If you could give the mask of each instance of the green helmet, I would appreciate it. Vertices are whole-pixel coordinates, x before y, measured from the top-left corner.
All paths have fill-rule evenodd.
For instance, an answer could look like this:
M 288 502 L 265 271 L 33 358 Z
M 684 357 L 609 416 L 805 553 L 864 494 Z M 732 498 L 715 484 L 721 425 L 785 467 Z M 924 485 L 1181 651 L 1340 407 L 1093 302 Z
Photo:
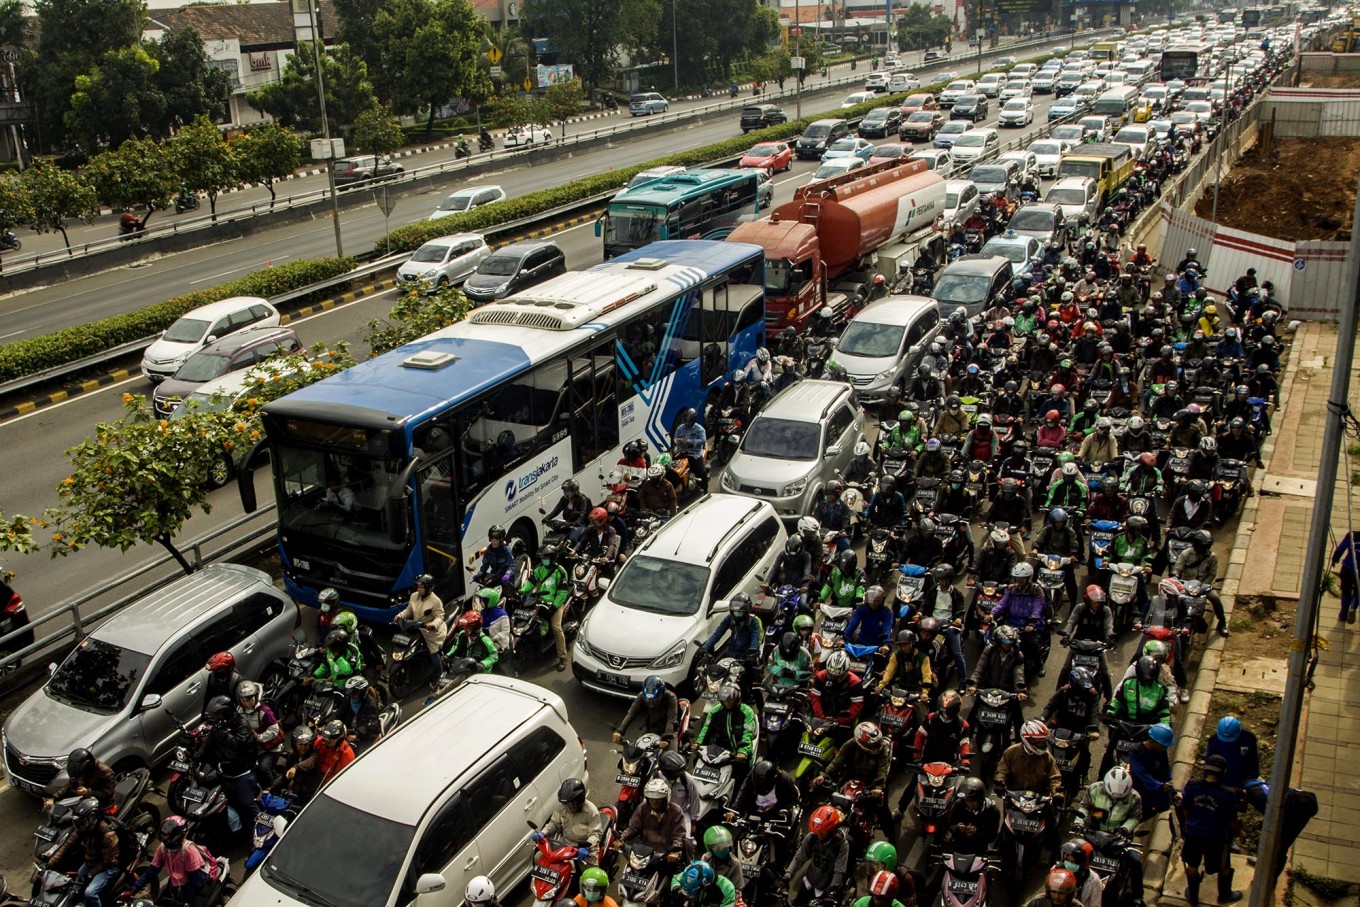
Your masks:
M 352 612 L 346 611 L 337 615 L 333 621 L 333 627 L 345 630 L 352 638 L 358 631 L 358 617 Z
M 1165 657 L 1168 652 L 1167 646 L 1162 642 L 1156 639 L 1147 641 L 1144 645 L 1142 655 L 1160 659 Z
M 795 631 L 801 631 L 805 629 L 810 630 L 814 627 L 812 616 L 805 614 L 799 614 L 794 619 L 793 626 Z
M 704 834 L 703 841 L 705 848 L 716 857 L 723 859 L 729 855 L 733 840 L 731 833 L 723 826 L 718 825 L 710 828 Z
M 498 606 L 502 597 L 501 589 L 497 586 L 493 585 L 480 589 L 476 596 L 479 601 L 479 607 L 484 609 Z
M 897 850 L 892 844 L 882 840 L 877 840 L 870 845 L 865 856 L 866 862 L 879 863 L 890 871 L 897 866 Z
M 663 453 L 657 460 L 658 464 L 664 467 L 671 466 L 672 458 L 669 453 Z
M 582 872 L 580 879 L 580 888 L 587 901 L 594 902 L 602 901 L 609 886 L 610 880 L 606 872 L 598 867 L 590 867 Z
M 1070 451 L 1064 451 L 1057 456 L 1056 459 L 1057 464 L 1060 465 L 1076 461 L 1076 456 Z

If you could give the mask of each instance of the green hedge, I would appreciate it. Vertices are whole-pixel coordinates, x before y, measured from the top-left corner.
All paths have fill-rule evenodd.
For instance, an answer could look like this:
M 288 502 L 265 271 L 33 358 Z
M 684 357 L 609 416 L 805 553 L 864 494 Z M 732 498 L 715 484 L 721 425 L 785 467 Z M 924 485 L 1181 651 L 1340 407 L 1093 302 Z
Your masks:
M 187 312 L 200 306 L 233 296 L 252 296 L 271 297 L 344 274 L 356 266 L 355 259 L 330 257 L 292 262 L 270 267 L 229 282 L 166 300 L 140 310 L 61 330 L 55 333 L 0 346 L 0 380 L 9 380 L 77 361 L 123 344 L 158 334 Z M 345 287 L 330 287 L 318 295 L 329 296 Z

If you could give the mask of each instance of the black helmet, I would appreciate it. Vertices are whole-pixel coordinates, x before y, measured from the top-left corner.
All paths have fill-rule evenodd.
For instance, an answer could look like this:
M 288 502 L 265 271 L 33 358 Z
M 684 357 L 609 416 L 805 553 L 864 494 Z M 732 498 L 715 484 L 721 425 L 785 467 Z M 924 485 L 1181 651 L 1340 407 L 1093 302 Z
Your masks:
M 330 719 L 322 728 L 320 732 L 321 738 L 329 744 L 336 745 L 346 737 L 346 729 L 342 721 L 338 719 Z
M 751 613 L 752 607 L 750 596 L 743 592 L 738 592 L 732 596 L 729 602 L 729 611 L 734 618 L 739 618 L 744 619 Z
M 985 798 L 985 788 L 984 783 L 979 779 L 971 776 L 964 779 L 960 784 L 958 788 L 958 794 L 959 798 L 966 801 L 971 800 L 977 801 Z
M 857 554 L 853 549 L 848 548 L 838 554 L 836 566 L 843 574 L 851 573 L 857 570 L 858 564 Z
M 161 825 L 159 832 L 159 840 L 170 852 L 178 851 L 182 845 L 185 838 L 187 826 L 185 820 L 176 814 L 165 819 Z
M 896 478 L 890 475 L 886 475 L 881 478 L 879 482 L 879 491 L 887 495 L 893 495 L 896 491 Z
M 503 541 L 506 537 L 507 533 L 504 527 L 499 525 L 493 525 L 488 532 L 488 539 L 498 539 Z
M 1201 499 L 1207 492 L 1207 488 L 1205 483 L 1201 480 L 1195 479 L 1187 483 L 1187 491 L 1190 496 L 1195 499 Z
M 779 646 L 780 655 L 786 658 L 792 658 L 796 656 L 801 646 L 801 639 L 795 631 L 787 631 L 782 635 Z
M 325 646 L 328 650 L 336 648 L 343 648 L 349 643 L 349 635 L 345 630 L 337 628 L 330 631 L 325 638 Z
M 1018 392 L 1019 386 L 1016 381 L 1010 380 L 1010 381 L 1005 382 L 1003 390 L 1007 393 L 1014 393 Z
M 562 483 L 561 488 L 564 494 L 574 496 L 580 489 L 579 482 L 573 478 L 567 478 Z
M 98 824 L 102 814 L 102 810 L 97 799 L 93 797 L 86 797 L 79 800 L 72 809 L 72 823 L 77 830 L 91 830 Z
M 898 645 L 906 644 L 914 646 L 917 641 L 916 634 L 910 629 L 903 629 L 898 632 L 895 640 Z
M 793 535 L 788 537 L 784 546 L 785 554 L 791 556 L 796 556 L 802 554 L 804 549 L 803 541 L 801 537 L 797 535 Z
M 68 775 L 73 781 L 82 778 L 85 774 L 95 763 L 95 758 L 89 749 L 81 747 L 72 750 L 68 757 L 66 766 Z
M 217 720 L 226 716 L 232 709 L 232 704 L 230 699 L 224 695 L 220 695 L 212 698 L 207 704 L 204 711 L 204 718 L 211 720 Z
M 1137 661 L 1135 670 L 1137 678 L 1140 682 L 1147 683 L 1151 683 L 1158 677 L 1159 671 L 1159 667 L 1155 659 L 1150 656 L 1142 656 Z
M 586 787 L 580 779 L 572 777 L 565 780 L 560 786 L 557 797 L 560 803 L 570 804 L 585 800 L 586 795 Z
M 686 761 L 685 757 L 674 749 L 668 749 L 659 757 L 658 764 L 662 771 L 668 775 L 672 775 L 683 772 L 686 767 Z
M 768 791 L 774 784 L 777 778 L 777 771 L 775 765 L 769 760 L 761 759 L 754 764 L 751 771 L 751 778 L 756 786 L 756 790 L 762 792 Z
M 1207 530 L 1201 529 L 1191 534 L 1191 542 L 1196 551 L 1202 554 L 1208 551 L 1212 545 L 1212 536 Z

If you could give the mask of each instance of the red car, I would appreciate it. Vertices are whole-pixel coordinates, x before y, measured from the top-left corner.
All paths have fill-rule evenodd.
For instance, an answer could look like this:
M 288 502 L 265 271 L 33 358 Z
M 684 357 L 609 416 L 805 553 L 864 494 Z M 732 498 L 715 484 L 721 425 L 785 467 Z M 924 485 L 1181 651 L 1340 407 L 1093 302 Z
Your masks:
M 915 93 L 907 97 L 900 105 L 900 110 L 904 120 L 913 113 L 919 110 L 935 110 L 939 108 L 938 101 L 932 93 Z
M 783 172 L 792 168 L 793 152 L 792 146 L 784 142 L 768 142 L 755 145 L 741 158 L 738 166 L 742 168 L 764 169 L 769 173 Z

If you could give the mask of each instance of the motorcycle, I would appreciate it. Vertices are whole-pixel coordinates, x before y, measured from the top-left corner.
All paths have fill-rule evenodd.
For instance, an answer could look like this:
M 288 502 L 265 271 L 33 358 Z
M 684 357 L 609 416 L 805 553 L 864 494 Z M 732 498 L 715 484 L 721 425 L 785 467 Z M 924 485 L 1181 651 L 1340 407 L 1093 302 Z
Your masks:
M 742 434 L 743 422 L 736 407 L 726 407 L 721 410 L 715 428 L 716 438 L 710 458 L 715 469 L 721 468 L 731 461 L 740 445 Z
M 559 900 L 566 897 L 574 879 L 578 862 L 587 859 L 590 850 L 569 844 L 554 846 L 543 836 L 530 843 L 537 849 L 529 874 L 530 892 L 535 907 L 552 907 Z M 529 826 L 537 831 L 537 827 L 530 821 Z
M 300 723 L 303 704 L 309 694 L 305 681 L 313 677 L 315 670 L 321 663 L 324 653 L 320 647 L 310 645 L 303 641 L 297 641 L 289 658 L 276 660 L 265 672 L 262 682 L 263 697 L 271 706 L 280 722 L 286 726 Z
M 718 695 L 723 685 L 730 683 L 741 686 L 745 667 L 739 660 L 731 657 L 725 657 L 718 659 L 709 659 L 699 664 L 696 671 L 697 680 L 695 684 L 697 696 L 688 713 L 681 713 L 687 724 L 689 714 L 697 715 L 701 720 L 714 708 L 719 706 Z
M 765 903 L 768 899 L 762 897 L 765 893 L 778 891 L 779 873 L 775 866 L 782 865 L 788 854 L 788 843 L 798 827 L 799 811 L 795 808 L 791 814 L 789 810 L 782 810 L 771 817 L 751 816 L 739 817 L 728 823 L 734 839 L 734 855 L 741 865 L 746 884 L 740 893 L 745 903 L 752 905 Z
M 0 641 L 0 656 L 5 656 L 22 650 L 34 642 L 34 633 L 31 628 L 26 630 L 30 623 L 25 604 L 20 595 L 7 583 L 10 576 L 6 571 L 0 569 Z M 0 678 L 18 669 L 21 662 L 17 659 L 0 667 Z M 12 638 L 4 640 L 12 633 L 17 634 Z
M 700 801 L 698 813 L 700 827 L 706 827 L 705 819 L 716 809 L 720 814 L 735 792 L 734 786 L 733 762 L 736 754 L 722 746 L 713 744 L 706 744 L 699 747 L 693 768 L 690 773 L 700 794 Z
M 892 533 L 887 528 L 879 526 L 870 529 L 865 554 L 865 572 L 867 582 L 878 583 L 887 577 L 891 566 L 892 554 L 888 547 L 892 539 Z
M 495 146 L 494 138 L 488 133 L 483 132 L 479 137 L 478 146 L 480 152 L 485 153 L 494 150 Z M 617 109 L 617 103 L 611 98 L 607 98 L 606 105 L 609 109 Z
M 1182 526 L 1171 529 L 1166 533 L 1167 562 L 1170 566 L 1175 564 L 1181 553 L 1191 548 L 1192 544 L 1191 538 L 1195 530 L 1189 527 Z
M 469 158 L 472 154 L 471 148 L 468 142 L 464 139 L 460 139 L 455 146 L 455 159 L 462 159 Z
M 1132 751 L 1146 739 L 1150 725 L 1145 723 L 1122 720 L 1103 715 L 1101 719 L 1109 729 L 1109 738 L 1108 749 L 1101 768 L 1101 777 L 1116 760 L 1127 765 Z
M 187 194 L 183 193 L 176 197 L 174 205 L 175 213 L 180 214 L 188 211 L 197 210 L 200 206 L 200 200 L 196 194 Z
M 971 722 L 974 726 L 973 752 L 977 754 L 980 764 L 975 767 L 979 777 L 988 778 L 1006 747 L 1012 742 L 1013 715 L 1014 703 L 1018 700 L 1019 694 L 995 688 L 976 690 L 976 708 Z
M 116 783 L 113 801 L 107 815 L 131 829 L 150 829 L 153 834 L 160 828 L 161 811 L 152 803 L 144 802 L 145 795 L 152 789 L 150 772 L 144 768 L 138 768 L 120 775 Z M 34 831 L 34 859 L 48 868 L 64 871 L 75 871 L 81 865 L 79 852 L 71 854 L 65 866 L 50 865 L 51 858 L 73 832 L 73 808 L 84 798 L 75 794 L 54 801 L 44 814 L 44 820 Z M 69 782 L 62 772 L 47 787 L 48 793 L 54 793 Z
M 838 749 L 838 744 L 827 732 L 836 727 L 835 721 L 809 716 L 804 723 L 803 735 L 796 749 L 799 761 L 794 773 L 794 778 L 805 789 L 813 777 L 821 773 L 825 766 L 831 762 Z
M 899 687 L 893 687 L 888 690 L 880 712 L 878 723 L 883 733 L 889 740 L 892 746 L 893 759 L 890 769 L 890 777 L 894 774 L 900 763 L 909 757 L 915 734 L 924 717 L 921 701 L 912 693 Z
M 808 695 L 800 688 L 766 683 L 763 687 L 763 694 L 760 715 L 760 738 L 764 743 L 766 755 L 773 761 L 778 761 L 788 748 L 785 737 L 786 731 L 791 738 L 794 728 L 801 728 L 802 722 L 800 715 L 806 708 Z
M 936 512 L 942 492 L 942 480 L 936 477 L 924 476 L 917 479 L 912 502 L 918 520 Z
M 1102 567 L 1110 573 L 1108 584 L 1108 596 L 1113 613 L 1116 633 L 1123 633 L 1132 627 L 1135 611 L 1135 604 L 1141 600 L 1141 596 L 1147 573 L 1146 569 L 1127 562 L 1113 562 L 1105 560 Z
M 881 462 L 882 474 L 899 478 L 910 469 L 912 461 L 910 453 L 904 448 L 896 443 L 882 451 Z
M 1075 558 L 1052 554 L 1036 553 L 1038 564 L 1035 579 L 1042 589 L 1047 600 L 1052 614 L 1058 614 L 1066 591 L 1066 569 L 1074 562 Z M 1078 607 L 1080 603 L 1072 602 L 1072 607 Z
M 420 631 L 421 622 L 409 619 L 403 619 L 397 622 L 397 631 L 392 637 L 385 668 L 391 695 L 397 699 L 404 698 L 424 683 L 429 682 L 434 674 L 434 665 L 428 653 L 428 648 Z
M 1220 524 L 1225 523 L 1235 515 L 1249 485 L 1247 464 L 1243 461 L 1232 459 L 1221 459 L 1217 465 L 1215 471 L 1213 496 L 1216 518 Z
M 225 792 L 224 781 L 217 766 L 195 761 L 191 756 L 189 746 L 178 746 L 173 752 L 168 767 L 172 774 L 166 790 L 166 803 L 171 812 L 185 818 L 188 837 L 197 840 L 208 838 L 224 841 L 240 831 L 242 824 L 241 818 L 229 804 Z M 192 730 L 181 725 L 181 733 L 191 741 L 197 741 L 207 730 L 206 724 Z
M 1074 804 L 1078 795 L 1085 786 L 1089 760 L 1090 734 L 1065 728 L 1054 728 L 1050 736 L 1050 750 L 1061 773 L 1064 796 L 1067 804 Z
M 1052 797 L 1034 791 L 1014 791 L 1006 790 L 1004 797 L 1001 852 L 1003 870 L 1010 874 L 1017 884 L 1023 884 L 1026 878 L 1037 863 L 1043 846 L 1048 823 L 1053 820 L 1051 815 Z
M 253 830 L 251 853 L 247 857 L 244 865 L 246 876 L 256 870 L 264 861 L 291 821 L 295 819 L 300 807 L 288 798 L 265 792 L 259 798 L 260 809 L 257 814 Z
M 553 607 L 530 593 L 511 610 L 510 634 L 511 638 L 508 659 L 512 675 L 518 677 L 525 671 L 531 660 L 555 652 L 555 643 L 550 620 Z M 608 585 L 608 580 L 598 575 L 598 564 L 577 563 L 571 573 L 571 592 L 566 603 L 561 606 L 567 610 L 562 619 L 562 629 L 569 647 L 574 638 L 584 609 L 584 601 L 589 595 L 591 582 L 595 583 L 601 591 Z
M 1180 493 L 1180 489 L 1189 481 L 1190 459 L 1190 450 L 1186 448 L 1171 448 L 1164 471 L 1164 480 L 1169 496 L 1173 501 Z
M 991 618 L 992 612 L 999 603 L 1005 592 L 1005 586 L 996 580 L 986 579 L 979 580 L 973 588 L 974 596 L 965 625 L 965 632 L 979 631 Z
M 21 241 L 15 232 L 9 229 L 0 230 L 0 252 L 7 251 L 19 251 L 22 247 Z
M 842 825 L 848 831 L 851 854 L 859 855 L 865 852 L 878 826 L 876 807 L 886 793 L 870 791 L 864 779 L 852 778 L 843 783 L 840 788 L 831 794 L 830 804 L 838 809 L 844 817 Z
M 1105 893 L 1102 899 L 1109 898 L 1111 904 L 1123 904 L 1139 897 L 1142 893 L 1129 890 L 1130 882 L 1125 855 L 1127 851 L 1136 850 L 1137 845 L 1123 835 L 1087 828 L 1073 829 L 1092 846 L 1090 869 L 1100 879 Z
M 818 339 L 809 343 L 806 348 L 806 376 L 815 379 L 823 377 L 825 366 L 830 357 L 831 351 L 831 346 L 828 340 Z
M 940 856 L 943 866 L 940 907 L 986 907 L 989 903 L 989 859 L 986 855 L 946 852 Z
M 904 607 L 914 613 L 920 610 L 921 603 L 924 597 L 926 578 L 928 571 L 926 567 L 913 564 L 900 564 L 897 569 L 898 574 L 896 598 L 900 610 Z
M 940 855 L 943 839 L 948 830 L 948 817 L 953 805 L 959 785 L 966 772 L 946 762 L 931 762 L 917 766 L 913 810 L 917 823 L 917 830 L 924 844 L 926 860 L 933 863 Z
M 669 871 L 666 867 L 665 855 L 638 841 L 627 844 L 623 852 L 623 871 L 618 878 L 619 899 L 620 907 L 654 907 L 666 894 L 665 884 L 669 878 Z
M 615 809 L 620 822 L 625 824 L 631 820 L 632 815 L 642 798 L 643 787 L 655 770 L 659 755 L 661 738 L 652 732 L 640 735 L 635 741 L 623 740 L 614 752 L 619 756 L 615 781 L 620 786 Z
M 851 605 L 841 606 L 834 605 L 827 602 L 822 602 L 819 607 L 820 621 L 817 630 L 823 649 L 835 648 L 839 646 L 853 609 Z
M 797 615 L 805 611 L 801 604 L 802 594 L 798 586 L 787 584 L 778 587 L 772 593 L 766 592 L 757 596 L 753 609 L 766 628 L 766 652 L 770 646 L 777 646 L 783 634 L 793 629 L 793 622 Z

